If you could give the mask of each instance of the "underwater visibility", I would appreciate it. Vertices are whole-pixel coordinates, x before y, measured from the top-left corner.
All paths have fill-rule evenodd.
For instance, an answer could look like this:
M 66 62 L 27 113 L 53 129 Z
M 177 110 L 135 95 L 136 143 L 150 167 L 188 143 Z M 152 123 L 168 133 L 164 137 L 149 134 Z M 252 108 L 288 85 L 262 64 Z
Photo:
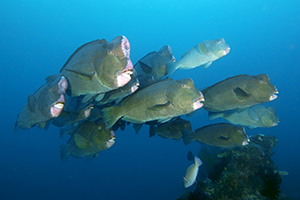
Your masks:
M 300 2 L 295 0 L 289 2 L 247 1 L 218 2 L 214 1 L 87 1 L 24 1 L 1 2 L 0 22 L 3 26 L 0 34 L 2 39 L 0 76 L 3 133 L 0 139 L 1 164 L 0 199 L 75 199 L 116 199 L 239 200 L 274 200 L 300 199 L 299 172 L 300 163 L 297 158 L 299 136 L 297 125 L 299 121 L 299 63 Z
M 149 138 L 157 134 L 164 138 L 171 138 L 177 141 L 182 139 L 186 146 L 195 140 L 200 143 L 204 144 L 205 152 L 200 149 L 199 155 L 194 157 L 194 163 L 187 170 L 183 180 L 185 188 L 191 187 L 196 181 L 199 169 L 204 161 L 208 177 L 202 182 L 197 183 L 197 191 L 183 195 L 180 199 L 219 199 L 238 198 L 247 199 L 251 198 L 270 199 L 279 198 L 281 178 L 277 167 L 271 159 L 271 148 L 278 143 L 276 139 L 261 135 L 249 138 L 242 126 L 237 126 L 230 123 L 217 123 L 201 127 L 193 131 L 191 122 L 179 118 L 183 115 L 191 115 L 202 107 L 209 112 L 210 120 L 213 112 L 235 112 L 242 121 L 235 120 L 234 124 L 245 125 L 245 120 L 248 127 L 255 128 L 263 119 L 259 116 L 247 118 L 241 113 L 251 111 L 261 104 L 276 99 L 277 89 L 270 81 L 267 74 L 234 76 L 206 88 L 201 92 L 196 87 L 193 80 L 189 78 L 174 80 L 169 77 L 176 70 L 188 70 L 195 67 L 203 66 L 207 68 L 214 61 L 229 53 L 230 48 L 223 38 L 202 42 L 184 54 L 180 60 L 176 61 L 170 46 L 163 47 L 157 52 L 148 54 L 134 65 L 137 69 L 133 68 L 130 58 L 130 45 L 128 39 L 124 36 L 118 36 L 110 42 L 103 39 L 86 43 L 77 49 L 69 58 L 57 75 L 52 75 L 46 78 L 47 83 L 37 90 L 34 95 L 29 95 L 27 103 L 23 110 L 18 116 L 15 126 L 15 132 L 20 128 L 25 130 L 37 126 L 47 129 L 51 123 L 56 126 L 62 127 L 60 132 L 61 138 L 68 134 L 71 136 L 67 143 L 61 146 L 60 155 L 62 162 L 66 161 L 69 155 L 75 158 L 87 157 L 87 161 L 98 157 L 100 152 L 112 148 L 118 138 L 115 134 L 119 127 L 124 131 L 127 125 L 132 123 L 137 134 L 144 123 L 150 125 L 149 132 Z M 104 103 L 98 103 L 105 97 L 109 99 L 113 93 L 116 97 Z M 158 69 L 164 69 L 159 79 L 156 74 Z M 129 92 L 123 92 L 121 88 L 129 88 Z M 221 147 L 217 155 L 214 148 Z M 209 165 L 214 158 L 215 165 Z M 258 180 L 261 184 L 253 187 Z M 130 75 L 134 75 L 133 84 Z M 150 56 L 150 61 L 143 61 Z M 255 165 L 251 164 L 256 159 Z M 139 88 L 140 83 L 143 87 Z

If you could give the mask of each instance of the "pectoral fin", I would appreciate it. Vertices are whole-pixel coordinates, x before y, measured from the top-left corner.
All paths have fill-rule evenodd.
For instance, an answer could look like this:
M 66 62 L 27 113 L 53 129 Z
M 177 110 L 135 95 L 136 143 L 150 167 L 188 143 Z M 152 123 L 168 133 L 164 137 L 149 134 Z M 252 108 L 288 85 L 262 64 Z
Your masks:
M 87 102 L 93 97 L 98 94 L 93 93 L 92 94 L 88 94 L 83 97 L 82 102 L 82 103 L 86 103 Z
M 229 137 L 221 136 L 217 137 L 221 140 L 222 140 L 226 141 L 230 139 Z
M 103 98 L 105 94 L 106 93 L 100 93 L 102 94 L 98 94 L 95 98 L 95 101 L 101 101 Z
M 199 50 L 201 54 L 208 55 L 210 52 L 206 46 L 202 43 L 200 42 L 198 45 Z
M 76 144 L 79 148 L 84 149 L 88 148 L 90 143 L 86 138 L 78 134 L 74 134 L 74 140 Z
M 170 104 L 169 100 L 167 103 L 163 104 L 158 104 L 152 107 L 148 108 L 150 110 L 156 111 L 160 111 L 166 108 L 170 105 Z
M 34 113 L 35 112 L 35 108 L 37 104 L 36 105 L 36 101 L 33 95 L 31 93 L 28 97 L 27 102 L 28 107 L 31 112 Z
M 208 68 L 212 63 L 212 61 L 208 62 L 205 64 L 203 66 L 204 69 Z
M 248 109 L 248 114 L 249 118 L 255 121 L 259 121 L 260 119 L 258 114 L 251 108 Z
M 234 93 L 235 93 L 237 98 L 240 100 L 244 100 L 250 97 L 251 95 L 239 87 L 238 87 L 234 89 Z
M 143 62 L 142 61 L 138 61 L 138 62 L 140 65 L 143 71 L 147 74 L 151 74 L 151 73 L 153 69 L 149 66 Z

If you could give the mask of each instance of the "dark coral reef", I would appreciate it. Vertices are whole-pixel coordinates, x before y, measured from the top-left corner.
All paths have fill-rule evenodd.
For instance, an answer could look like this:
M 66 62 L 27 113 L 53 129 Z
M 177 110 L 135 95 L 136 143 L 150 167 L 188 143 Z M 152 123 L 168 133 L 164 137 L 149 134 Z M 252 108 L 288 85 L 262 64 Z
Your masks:
M 281 176 L 279 174 L 278 168 L 272 161 L 271 157 L 274 153 L 270 151 L 277 143 L 275 136 L 265 136 L 261 134 L 250 137 L 251 142 L 248 146 L 238 147 L 231 149 L 221 149 L 214 147 L 206 146 L 202 146 L 198 155 L 201 159 L 203 161 L 207 176 L 205 180 L 198 180 L 194 187 L 193 191 L 184 194 L 177 200 L 194 200 L 198 199 L 205 200 L 221 200 L 226 199 L 235 200 L 239 199 L 248 200 L 257 199 L 261 200 L 286 199 L 283 194 L 280 195 Z

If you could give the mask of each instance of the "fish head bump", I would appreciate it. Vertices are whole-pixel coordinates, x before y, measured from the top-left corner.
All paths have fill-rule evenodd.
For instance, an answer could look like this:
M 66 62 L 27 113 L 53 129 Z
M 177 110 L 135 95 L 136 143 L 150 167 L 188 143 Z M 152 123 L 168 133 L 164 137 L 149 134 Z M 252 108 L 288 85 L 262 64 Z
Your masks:
M 225 40 L 222 38 L 214 40 L 207 40 L 202 43 L 206 45 L 205 46 L 209 49 L 209 51 L 217 57 L 220 58 L 226 55 L 230 52 L 230 48 L 228 44 L 226 44 Z
M 175 105 L 185 113 L 189 113 L 190 112 L 198 109 L 202 107 L 203 105 L 204 98 L 202 93 L 197 89 L 196 88 L 192 79 L 190 78 L 184 78 L 186 79 L 178 80 L 175 82 L 178 83 L 174 85 L 174 89 L 170 90 L 169 94 L 168 95 L 174 105 Z
M 131 77 L 130 76 L 133 72 L 133 67 L 132 63 L 130 59 L 130 44 L 128 40 L 125 36 L 118 36 L 112 40 L 113 41 L 108 42 L 103 45 L 104 50 L 102 54 L 101 61 L 99 64 L 101 69 L 97 72 L 100 77 L 101 82 L 105 85 L 112 88 L 117 88 L 123 86 L 130 81 Z
M 258 74 L 260 75 L 252 76 L 254 79 L 248 82 L 245 88 L 252 96 L 258 103 L 264 103 L 273 100 L 277 98 L 276 93 L 277 95 L 278 91 L 274 85 L 270 82 L 269 77 L 265 74 Z

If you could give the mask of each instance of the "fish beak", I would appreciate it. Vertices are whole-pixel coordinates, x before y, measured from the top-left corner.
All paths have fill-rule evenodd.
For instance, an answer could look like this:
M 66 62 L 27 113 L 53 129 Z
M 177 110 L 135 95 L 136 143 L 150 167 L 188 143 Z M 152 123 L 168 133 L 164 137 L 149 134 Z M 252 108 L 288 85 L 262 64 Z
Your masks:
M 193 106 L 194 110 L 196 110 L 202 107 L 203 105 L 202 101 L 203 103 L 205 100 L 202 93 L 199 91 L 200 93 L 200 97 L 198 97 L 198 98 L 194 100 Z
M 242 145 L 244 146 L 249 144 L 250 143 L 250 139 L 245 139 L 247 140 L 243 141 Z
M 139 82 L 135 83 L 131 88 L 131 93 L 134 93 L 138 88 L 140 84 L 139 83 Z
M 277 90 L 274 92 L 275 93 L 271 95 L 269 99 L 271 101 L 276 99 L 277 97 L 277 95 L 274 95 L 279 93 Z
M 227 55 L 230 51 L 230 47 L 229 47 L 225 49 L 225 55 Z
M 113 131 L 111 131 L 111 137 L 107 140 L 106 145 L 107 148 L 109 148 L 115 143 L 114 139 L 115 141 L 115 136 Z
M 64 102 L 57 102 L 53 104 L 50 109 L 50 114 L 51 112 L 52 117 L 58 117 L 62 111 L 62 110 L 64 107 Z

